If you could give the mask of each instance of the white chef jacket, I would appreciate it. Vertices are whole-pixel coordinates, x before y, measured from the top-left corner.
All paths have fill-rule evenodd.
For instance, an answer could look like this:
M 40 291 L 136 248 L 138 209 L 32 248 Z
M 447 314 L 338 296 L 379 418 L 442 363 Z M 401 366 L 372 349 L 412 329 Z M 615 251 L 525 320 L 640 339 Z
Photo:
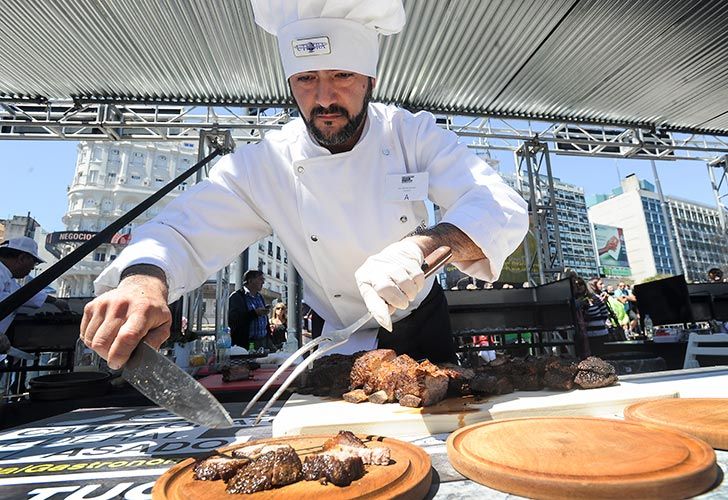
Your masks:
M 459 142 L 456 135 L 437 126 L 432 115 L 425 112 L 414 114 L 394 106 L 370 104 L 363 134 L 351 151 L 333 154 L 313 141 L 300 117 L 278 131 L 268 132 L 260 143 L 245 146 L 222 158 L 211 170 L 208 177 L 171 202 L 159 215 L 133 232 L 132 242 L 95 281 L 96 294 L 117 286 L 121 271 L 133 264 L 147 263 L 163 268 L 169 282 L 169 302 L 199 286 L 209 276 L 232 261 L 244 248 L 275 231 L 307 286 L 305 300 L 326 322 L 325 331 L 346 327 L 367 312 L 353 275 L 365 259 L 427 224 L 428 216 L 424 200 L 392 201 L 385 194 L 385 179 L 389 174 L 426 173 L 429 199 L 444 209 L 443 221 L 457 226 L 481 248 L 486 258 L 476 262 L 453 263 L 465 273 L 487 281 L 496 281 L 505 260 L 521 242 L 529 225 L 525 201 L 501 179 L 496 172 Z M 407 310 L 394 312 L 395 323 L 416 308 L 429 292 L 435 277 L 431 277 Z M 370 341 L 377 334 L 374 319 L 368 324 Z
M 0 301 L 4 300 L 21 287 L 15 278 L 13 278 L 11 271 L 0 261 Z M 26 302 L 24 306 L 35 308 L 39 308 L 44 304 L 48 294 L 44 291 L 40 291 Z M 16 313 L 14 310 L 13 312 L 0 321 L 0 334 L 4 334 L 7 330 L 15 317 Z

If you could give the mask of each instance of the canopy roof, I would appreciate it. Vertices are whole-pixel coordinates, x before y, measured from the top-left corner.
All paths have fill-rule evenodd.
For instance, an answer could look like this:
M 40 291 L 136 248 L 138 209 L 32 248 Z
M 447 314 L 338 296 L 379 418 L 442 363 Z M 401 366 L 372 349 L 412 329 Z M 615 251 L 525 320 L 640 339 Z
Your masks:
M 374 99 L 438 113 L 517 117 L 560 121 L 612 124 L 728 135 L 728 2 L 721 0 L 686 1 L 682 0 L 491 0 L 487 1 L 405 0 L 408 22 L 402 33 L 382 39 L 379 76 Z M 293 104 L 281 69 L 275 39 L 254 24 L 248 0 L 5 0 L 0 28 L 0 101 L 43 101 L 182 103 L 253 106 L 288 106 Z

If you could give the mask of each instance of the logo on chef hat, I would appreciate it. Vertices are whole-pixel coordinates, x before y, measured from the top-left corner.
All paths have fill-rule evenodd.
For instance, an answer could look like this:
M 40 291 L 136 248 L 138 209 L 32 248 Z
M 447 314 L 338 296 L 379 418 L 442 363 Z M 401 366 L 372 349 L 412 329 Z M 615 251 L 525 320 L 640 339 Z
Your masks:
M 313 38 L 297 39 L 292 41 L 293 55 L 296 57 L 301 57 L 330 54 L 331 50 L 329 38 L 325 36 Z

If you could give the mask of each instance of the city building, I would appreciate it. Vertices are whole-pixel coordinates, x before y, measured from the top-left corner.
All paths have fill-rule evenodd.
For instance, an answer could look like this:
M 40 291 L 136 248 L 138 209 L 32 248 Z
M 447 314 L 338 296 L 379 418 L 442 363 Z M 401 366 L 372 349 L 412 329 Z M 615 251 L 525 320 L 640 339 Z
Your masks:
M 78 146 L 77 162 L 72 183 L 68 187 L 68 207 L 63 219 L 67 231 L 60 235 L 54 233 L 58 254 L 62 256 L 71 252 L 77 245 L 103 229 L 182 173 L 197 163 L 197 144 L 192 142 L 155 143 L 147 142 L 99 142 L 81 141 Z M 93 295 L 93 281 L 124 247 L 133 228 L 156 216 L 162 208 L 194 182 L 194 176 L 183 183 L 114 236 L 110 243 L 101 245 L 60 278 L 60 295 L 68 297 L 85 297 Z M 249 268 L 263 269 L 267 276 L 266 288 L 271 297 L 285 299 L 287 254 L 274 234 L 254 244 L 248 250 Z M 240 260 L 232 263 L 230 276 L 240 276 L 246 271 L 236 269 Z M 214 304 L 208 304 L 207 311 L 214 311 Z
M 598 275 L 598 267 L 583 188 L 563 182 L 554 176 L 553 181 L 556 211 L 563 258 L 563 266 L 574 270 L 582 276 L 586 278 Z M 517 181 L 514 175 L 502 174 L 503 179 L 512 187 L 518 191 Z M 549 212 L 547 219 L 550 234 L 553 234 L 553 218 Z M 530 194 L 529 185 L 525 184 L 522 196 L 528 201 Z M 541 202 L 547 204 L 550 200 L 546 198 Z
M 688 282 L 705 282 L 707 278 L 707 272 L 714 267 L 720 269 L 728 276 L 728 235 L 722 230 L 717 209 L 706 205 L 673 197 L 667 197 L 667 205 L 672 223 L 672 229 L 676 235 L 678 255 L 682 269 Z
M 622 228 L 632 279 L 637 282 L 658 275 L 674 275 L 676 270 L 673 265 L 673 258 L 669 243 L 671 223 L 664 218 L 660 200 L 653 184 L 644 180 L 640 180 L 633 174 L 623 179 L 619 188 L 614 189 L 611 195 L 596 195 L 591 202 L 588 211 L 590 222 L 596 224 Z

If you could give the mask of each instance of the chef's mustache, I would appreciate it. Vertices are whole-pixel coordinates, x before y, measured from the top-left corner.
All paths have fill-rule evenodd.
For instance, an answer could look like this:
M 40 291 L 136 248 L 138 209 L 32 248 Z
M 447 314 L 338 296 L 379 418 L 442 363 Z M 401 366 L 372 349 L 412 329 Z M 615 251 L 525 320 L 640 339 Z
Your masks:
M 326 108 L 319 106 L 314 107 L 311 111 L 311 118 L 312 118 L 318 115 L 337 114 L 341 114 L 350 120 L 349 112 L 344 108 L 335 104 L 333 104 Z

